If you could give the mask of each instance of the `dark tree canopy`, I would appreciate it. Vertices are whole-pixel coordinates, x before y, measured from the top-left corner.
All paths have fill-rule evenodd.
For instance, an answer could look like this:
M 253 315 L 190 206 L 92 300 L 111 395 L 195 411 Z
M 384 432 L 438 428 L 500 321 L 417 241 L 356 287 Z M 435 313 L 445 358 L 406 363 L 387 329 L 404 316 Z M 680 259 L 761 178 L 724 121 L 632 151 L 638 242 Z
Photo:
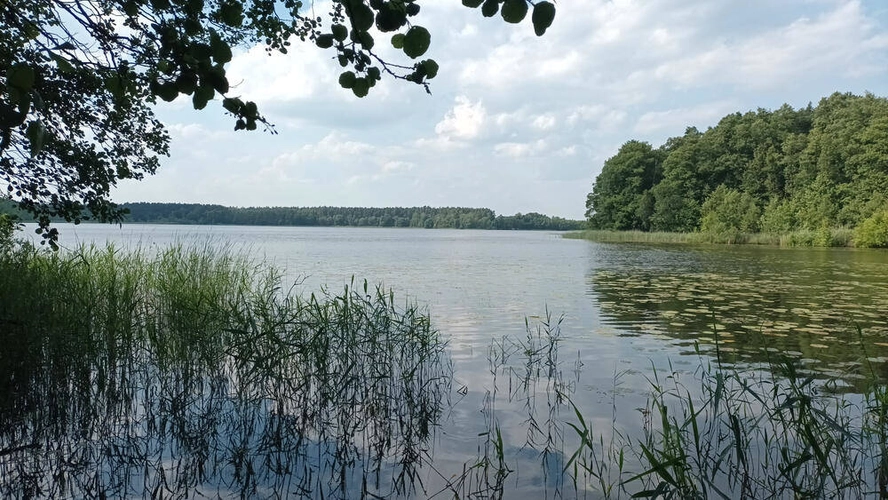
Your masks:
M 235 46 L 264 44 L 268 51 L 287 52 L 292 43 L 312 43 L 322 50 L 332 50 L 343 69 L 338 83 L 361 98 L 385 75 L 427 87 L 438 71 L 438 63 L 424 57 L 431 44 L 430 31 L 413 21 L 421 17 L 421 0 L 333 0 L 330 12 L 321 17 L 300 0 L 0 0 L 0 186 L 8 197 L 37 218 L 43 236 L 54 244 L 57 230 L 48 228 L 52 217 L 77 222 L 90 217 L 105 221 L 120 221 L 124 211 L 109 200 L 110 189 L 121 179 L 140 179 L 158 169 L 158 157 L 169 153 L 169 137 L 152 110 L 153 103 L 185 97 L 200 111 L 216 98 L 233 118 L 235 130 L 273 129 L 252 101 L 231 94 L 226 69 Z M 489 18 L 499 13 L 504 21 L 517 24 L 529 16 L 536 35 L 542 35 L 552 23 L 556 12 L 552 2 L 523 0 L 461 0 L 466 7 L 481 7 L 481 14 Z M 382 36 L 404 55 L 400 61 L 384 61 L 373 48 Z

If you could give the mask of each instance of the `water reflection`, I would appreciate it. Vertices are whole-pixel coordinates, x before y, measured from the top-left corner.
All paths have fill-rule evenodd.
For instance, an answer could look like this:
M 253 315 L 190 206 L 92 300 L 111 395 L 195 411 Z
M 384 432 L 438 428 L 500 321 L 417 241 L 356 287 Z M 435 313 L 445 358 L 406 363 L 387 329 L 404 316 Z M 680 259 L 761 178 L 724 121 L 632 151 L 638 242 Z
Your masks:
M 724 359 L 767 363 L 772 352 L 780 352 L 798 358 L 812 369 L 849 379 L 863 377 L 864 364 L 874 363 L 881 375 L 888 375 L 888 264 L 883 253 L 870 251 L 716 247 L 666 247 L 635 245 L 596 245 L 593 249 L 595 262 L 587 274 L 588 293 L 599 302 L 603 321 L 619 329 L 622 335 L 660 336 L 686 346 L 689 353 L 697 342 L 705 349 L 714 350 L 717 346 Z
M 233 497 L 373 498 L 409 495 L 415 487 L 414 478 L 425 460 L 450 389 L 451 369 L 444 348 L 421 315 L 383 324 L 393 318 L 379 312 L 393 306 L 383 297 L 358 294 L 339 300 L 363 304 L 326 311 L 327 330 L 304 314 L 274 325 L 252 317 L 254 328 L 225 328 L 210 338 L 175 337 L 183 333 L 138 325 L 130 332 L 107 332 L 97 329 L 86 338 L 78 329 L 64 330 L 48 314 L 46 326 L 18 324 L 8 319 L 0 332 L 0 462 L 0 496 L 11 498 L 96 498 L 137 496 L 158 498 Z

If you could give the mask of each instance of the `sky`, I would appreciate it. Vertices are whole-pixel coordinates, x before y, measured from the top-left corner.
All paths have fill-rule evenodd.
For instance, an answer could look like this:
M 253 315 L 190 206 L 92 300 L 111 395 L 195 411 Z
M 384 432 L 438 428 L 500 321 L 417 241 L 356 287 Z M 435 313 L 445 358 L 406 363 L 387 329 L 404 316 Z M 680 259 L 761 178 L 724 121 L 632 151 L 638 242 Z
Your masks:
M 888 96 L 888 3 L 884 0 L 560 0 L 554 24 L 543 37 L 535 37 L 530 20 L 514 26 L 461 5 L 460 0 L 421 0 L 422 12 L 413 20 L 433 33 L 428 55 L 441 65 L 429 95 L 418 85 L 385 78 L 362 100 L 337 85 L 340 69 L 332 51 L 295 41 L 288 55 L 268 55 L 262 46 L 238 48 L 228 70 L 233 96 L 254 101 L 279 133 L 233 131 L 233 119 L 225 115 L 218 99 L 198 113 L 184 97 L 156 109 L 172 136 L 171 154 L 151 178 L 122 182 L 112 195 L 115 201 L 212 203 L 230 206 L 449 206 L 488 207 L 503 215 L 533 212 L 582 220 L 586 197 L 604 162 L 631 138 L 657 145 L 693 126 L 705 131 L 728 113 L 789 105 L 801 108 L 837 91 Z M 408 62 L 389 46 L 387 35 L 378 34 L 376 47 L 394 62 Z M 316 14 L 328 12 L 327 4 L 315 2 Z

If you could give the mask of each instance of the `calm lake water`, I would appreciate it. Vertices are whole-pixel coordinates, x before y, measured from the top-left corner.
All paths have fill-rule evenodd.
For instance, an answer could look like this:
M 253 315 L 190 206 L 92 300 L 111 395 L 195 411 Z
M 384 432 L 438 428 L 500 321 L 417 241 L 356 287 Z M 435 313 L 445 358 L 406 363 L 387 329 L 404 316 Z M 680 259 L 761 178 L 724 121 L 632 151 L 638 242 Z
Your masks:
M 354 279 L 392 288 L 396 297 L 428 307 L 434 327 L 446 338 L 453 369 L 452 391 L 445 416 L 428 451 L 431 463 L 420 470 L 416 497 L 453 497 L 454 481 L 481 458 L 503 454 L 511 472 L 504 479 L 505 498 L 575 497 L 584 493 L 558 478 L 575 440 L 563 422 L 570 421 L 574 411 L 559 395 L 567 395 L 592 424 L 608 430 L 615 418 L 631 433 L 639 427 L 638 408 L 644 407 L 652 372 L 693 374 L 698 365 L 713 361 L 717 348 L 722 362 L 763 367 L 779 353 L 799 360 L 806 369 L 850 392 L 872 370 L 888 377 L 888 252 L 845 249 L 788 249 L 755 247 L 606 244 L 566 239 L 553 232 L 391 229 L 128 225 L 122 228 L 100 225 L 60 226 L 63 249 L 79 244 L 112 242 L 123 247 L 162 247 L 176 242 L 227 245 L 285 270 L 285 283 L 306 295 L 324 286 L 336 292 Z M 528 361 L 529 346 L 546 347 L 543 325 L 548 316 L 552 325 L 561 318 L 556 358 L 546 357 L 533 369 Z M 493 479 L 474 477 L 462 492 L 488 484 Z

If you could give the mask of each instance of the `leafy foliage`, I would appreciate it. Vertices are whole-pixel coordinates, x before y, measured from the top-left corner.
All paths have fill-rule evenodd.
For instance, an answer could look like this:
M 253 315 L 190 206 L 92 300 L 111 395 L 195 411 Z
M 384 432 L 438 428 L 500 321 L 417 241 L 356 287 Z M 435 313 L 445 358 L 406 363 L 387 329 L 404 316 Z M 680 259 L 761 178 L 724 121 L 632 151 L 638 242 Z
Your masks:
M 427 87 L 440 68 L 433 59 L 421 59 L 431 47 L 432 35 L 426 28 L 412 22 L 421 11 L 420 0 L 332 0 L 326 19 L 300 0 L 27 0 L 0 0 L 0 181 L 8 196 L 38 219 L 40 232 L 53 246 L 58 232 L 48 227 L 53 217 L 77 223 L 90 217 L 105 221 L 121 221 L 124 211 L 109 200 L 110 191 L 120 179 L 140 179 L 157 171 L 160 156 L 169 154 L 169 137 L 151 109 L 155 102 L 189 98 L 194 109 L 205 109 L 211 101 L 220 100 L 224 111 L 233 117 L 235 130 L 273 129 L 254 103 L 232 93 L 226 70 L 236 46 L 264 44 L 268 51 L 286 53 L 296 40 L 315 44 L 321 50 L 333 50 L 342 69 L 339 85 L 364 98 L 384 74 Z M 521 22 L 528 11 L 528 0 L 486 0 L 482 14 L 500 10 L 506 22 Z M 532 25 L 540 36 L 553 24 L 555 5 L 544 1 L 533 4 Z M 410 62 L 387 62 L 374 51 L 376 36 L 387 35 Z M 478 7 L 481 2 L 463 1 L 466 6 Z
M 638 229 L 648 229 L 644 216 L 647 205 L 643 203 L 643 196 L 659 181 L 661 169 L 662 153 L 653 150 L 649 143 L 628 140 L 621 148 L 618 154 L 607 161 L 593 188 L 593 192 L 588 195 L 586 205 L 587 210 L 586 215 L 593 227 L 625 230 Z
M 757 232 L 759 228 L 760 211 L 751 195 L 737 190 L 728 188 L 724 185 L 720 185 L 707 199 L 702 207 L 701 231 L 719 234 L 734 233 L 738 232 L 745 233 Z
M 854 235 L 854 241 L 856 246 L 863 247 L 879 247 L 883 248 L 888 247 L 888 210 L 883 210 L 874 214 L 862 222 L 856 229 Z
M 598 229 L 660 231 L 754 232 L 760 231 L 785 233 L 802 230 L 822 235 L 822 242 L 832 240 L 830 228 L 855 226 L 882 209 L 888 201 L 888 99 L 868 94 L 862 96 L 836 93 L 811 106 L 796 110 L 787 105 L 773 111 L 763 109 L 725 116 L 717 125 L 703 132 L 689 127 L 683 136 L 672 138 L 657 149 L 644 148 L 645 168 L 639 168 L 641 150 L 637 141 L 627 141 L 615 156 L 606 161 L 587 200 L 587 216 L 592 227 Z

